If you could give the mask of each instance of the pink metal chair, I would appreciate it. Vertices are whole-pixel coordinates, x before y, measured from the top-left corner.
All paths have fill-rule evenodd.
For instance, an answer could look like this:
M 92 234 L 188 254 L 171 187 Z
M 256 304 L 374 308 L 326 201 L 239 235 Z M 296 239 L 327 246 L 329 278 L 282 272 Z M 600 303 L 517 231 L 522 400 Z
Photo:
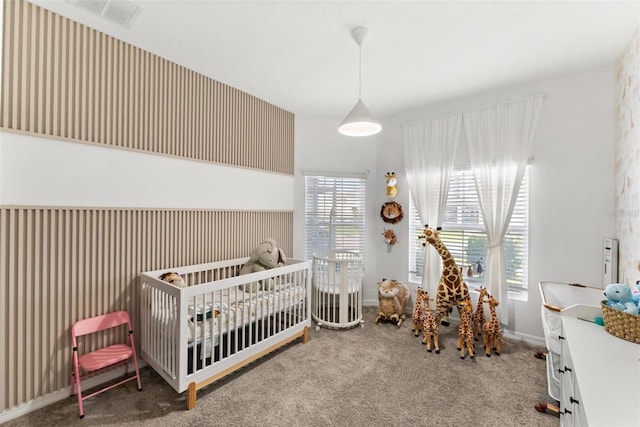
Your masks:
M 84 417 L 83 401 L 91 397 L 130 381 L 137 380 L 138 390 L 142 390 L 137 358 L 134 341 L 133 332 L 129 315 L 126 311 L 118 311 L 77 321 L 72 328 L 73 365 L 70 396 L 74 395 L 74 385 L 77 385 L 77 390 L 80 418 Z M 127 344 L 115 344 L 79 355 L 77 337 L 96 333 L 117 327 L 126 324 L 128 329 Z M 109 368 L 115 367 L 120 365 L 125 365 L 125 379 L 96 391 L 86 396 L 82 396 L 81 380 L 98 374 Z M 128 372 L 130 359 L 132 359 L 135 369 L 135 375 L 129 377 Z

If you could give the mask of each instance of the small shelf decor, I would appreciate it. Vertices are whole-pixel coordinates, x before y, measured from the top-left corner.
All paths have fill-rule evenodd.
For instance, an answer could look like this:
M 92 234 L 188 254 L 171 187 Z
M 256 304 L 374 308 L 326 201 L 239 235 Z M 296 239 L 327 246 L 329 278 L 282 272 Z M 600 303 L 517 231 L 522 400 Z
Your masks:
M 360 255 L 356 252 L 341 250 L 331 250 L 323 252 L 313 254 L 312 307 L 312 317 L 316 324 L 316 330 L 323 326 L 332 329 L 342 329 L 351 328 L 359 325 L 363 328 L 364 324 L 362 317 L 362 292 L 363 264 Z

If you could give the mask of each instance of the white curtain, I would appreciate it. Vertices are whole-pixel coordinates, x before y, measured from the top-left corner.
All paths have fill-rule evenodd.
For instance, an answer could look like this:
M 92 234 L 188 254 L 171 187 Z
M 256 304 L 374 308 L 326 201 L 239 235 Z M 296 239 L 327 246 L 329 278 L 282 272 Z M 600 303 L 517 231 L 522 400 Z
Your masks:
M 489 291 L 500 302 L 498 313 L 501 323 L 508 324 L 509 307 L 504 256 L 504 236 L 508 227 L 530 153 L 530 148 L 543 100 L 543 94 L 536 94 L 523 98 L 507 100 L 462 112 L 469 150 L 470 163 L 474 174 L 481 210 L 488 237 L 488 244 L 485 277 L 485 285 Z
M 434 228 L 442 223 L 446 206 L 449 181 L 461 128 L 462 113 L 456 113 L 403 124 L 403 129 L 405 164 L 405 170 L 411 194 L 422 224 L 427 224 Z M 422 283 L 422 287 L 435 297 L 442 267 L 441 258 L 435 250 L 426 247 Z

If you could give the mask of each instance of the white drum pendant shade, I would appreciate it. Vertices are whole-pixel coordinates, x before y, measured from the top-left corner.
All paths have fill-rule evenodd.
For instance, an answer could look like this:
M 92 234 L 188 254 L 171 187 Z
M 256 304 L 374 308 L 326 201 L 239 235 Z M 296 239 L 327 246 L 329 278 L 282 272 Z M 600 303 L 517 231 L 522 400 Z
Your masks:
M 360 98 L 354 107 L 341 124 L 338 129 L 341 134 L 348 136 L 367 136 L 375 134 L 381 131 L 382 127 L 380 123 L 372 117 L 370 112 Z

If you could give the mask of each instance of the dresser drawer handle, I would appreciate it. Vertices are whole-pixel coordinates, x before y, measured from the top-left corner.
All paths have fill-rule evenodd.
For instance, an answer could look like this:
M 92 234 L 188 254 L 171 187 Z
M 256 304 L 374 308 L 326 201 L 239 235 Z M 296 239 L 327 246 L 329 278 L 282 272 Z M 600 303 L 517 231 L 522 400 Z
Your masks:
M 579 401 L 575 399 L 571 396 L 570 397 L 570 402 L 572 403 L 579 404 Z
M 566 366 L 565 367 L 565 371 L 570 372 L 572 372 L 572 369 Z

